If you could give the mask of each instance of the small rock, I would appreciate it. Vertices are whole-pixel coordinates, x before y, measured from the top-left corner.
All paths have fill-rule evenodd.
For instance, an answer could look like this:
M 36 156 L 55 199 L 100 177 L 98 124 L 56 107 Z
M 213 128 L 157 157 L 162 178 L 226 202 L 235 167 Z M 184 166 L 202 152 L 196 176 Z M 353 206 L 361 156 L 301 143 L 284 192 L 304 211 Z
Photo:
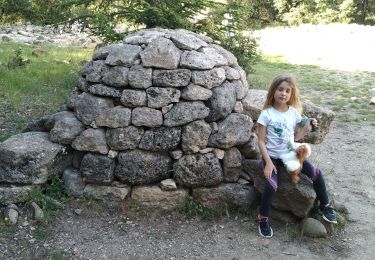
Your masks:
M 32 206 L 34 211 L 33 218 L 38 221 L 43 221 L 44 219 L 44 213 L 42 209 L 34 202 L 32 202 L 31 205 Z
M 226 151 L 217 148 L 216 147 L 213 151 L 216 157 L 221 160 L 222 159 L 224 158 L 225 152 Z
M 74 212 L 76 215 L 81 215 L 82 211 L 81 209 L 75 209 Z
M 8 213 L 8 225 L 16 225 L 18 220 L 18 211 L 12 208 L 9 208 Z
M 375 105 L 375 97 L 372 97 L 369 104 L 371 105 Z
M 327 237 L 327 231 L 324 225 L 319 221 L 313 218 L 307 218 L 303 220 L 301 234 L 308 237 L 321 238 Z
M 160 185 L 160 188 L 164 191 L 172 191 L 177 190 L 177 187 L 175 181 L 172 179 L 166 179 L 162 181 L 161 180 L 159 187 Z

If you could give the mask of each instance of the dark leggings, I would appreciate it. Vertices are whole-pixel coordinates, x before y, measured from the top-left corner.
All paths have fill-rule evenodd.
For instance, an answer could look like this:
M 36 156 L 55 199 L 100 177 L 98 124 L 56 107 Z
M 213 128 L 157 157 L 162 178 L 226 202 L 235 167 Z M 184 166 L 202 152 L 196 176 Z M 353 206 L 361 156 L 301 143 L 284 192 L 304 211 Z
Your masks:
M 309 162 L 305 160 L 303 164 L 301 172 L 309 177 L 313 182 L 313 187 L 316 193 L 318 199 L 321 205 L 327 205 L 329 202 L 325 184 L 324 179 L 320 170 Z M 263 216 L 268 217 L 273 197 L 277 190 L 278 182 L 277 174 L 273 170 L 271 178 L 265 180 L 265 186 L 260 205 L 259 214 Z M 271 158 L 272 161 L 278 171 L 282 167 L 284 167 L 283 163 L 281 159 L 277 159 Z M 262 158 L 262 168 L 264 168 L 265 163 Z

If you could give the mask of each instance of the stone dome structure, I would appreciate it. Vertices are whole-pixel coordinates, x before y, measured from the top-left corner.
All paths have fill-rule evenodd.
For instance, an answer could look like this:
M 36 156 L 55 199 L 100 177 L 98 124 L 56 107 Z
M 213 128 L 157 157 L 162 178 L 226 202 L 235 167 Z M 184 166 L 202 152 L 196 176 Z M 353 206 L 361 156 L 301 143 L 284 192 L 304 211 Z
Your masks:
M 0 182 L 6 185 L 0 185 L 0 203 L 7 204 L 22 201 L 22 196 L 36 184 L 45 184 L 52 174 L 62 176 L 67 190 L 73 195 L 79 197 L 87 193 L 98 199 L 121 202 L 132 199 L 144 205 L 170 209 L 181 206 L 187 196 L 207 207 L 216 207 L 225 204 L 236 207 L 249 208 L 257 202 L 258 193 L 262 192 L 263 174 L 259 167 L 259 152 L 256 135 L 252 133 L 253 123 L 259 115 L 266 93 L 249 89 L 244 70 L 239 66 L 234 55 L 220 46 L 215 44 L 211 38 L 184 30 L 149 29 L 125 36 L 122 43 L 108 45 L 97 50 L 90 61 L 85 64 L 76 88 L 71 94 L 66 103 L 56 114 L 43 118 L 26 132 L 12 137 L 0 144 Z M 275 200 L 274 206 L 281 210 L 293 211 L 294 216 L 305 217 L 314 203 L 315 195 L 307 180 L 303 180 L 297 189 L 285 182 L 286 187 Z M 307 114 L 319 119 L 323 127 L 311 136 L 312 142 L 319 143 L 327 132 L 335 114 L 317 107 L 305 106 Z

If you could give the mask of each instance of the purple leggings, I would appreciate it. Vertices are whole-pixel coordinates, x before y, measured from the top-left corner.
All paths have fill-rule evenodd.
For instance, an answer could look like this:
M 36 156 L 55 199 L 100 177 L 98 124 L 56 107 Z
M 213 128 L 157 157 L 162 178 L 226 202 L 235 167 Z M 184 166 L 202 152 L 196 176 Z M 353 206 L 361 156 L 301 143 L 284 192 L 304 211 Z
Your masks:
M 303 164 L 301 172 L 309 177 L 313 182 L 313 187 L 316 193 L 317 197 L 320 202 L 320 205 L 325 205 L 329 204 L 328 197 L 326 190 L 326 187 L 323 176 L 320 170 L 309 162 L 306 159 Z M 265 180 L 265 187 L 263 192 L 260 206 L 259 210 L 259 214 L 263 216 L 268 217 L 273 197 L 277 190 L 278 183 L 278 179 L 277 174 L 273 170 L 271 178 Z M 271 158 L 272 161 L 278 171 L 281 167 L 285 167 L 281 159 L 277 159 Z M 262 166 L 264 167 L 265 163 L 262 158 Z

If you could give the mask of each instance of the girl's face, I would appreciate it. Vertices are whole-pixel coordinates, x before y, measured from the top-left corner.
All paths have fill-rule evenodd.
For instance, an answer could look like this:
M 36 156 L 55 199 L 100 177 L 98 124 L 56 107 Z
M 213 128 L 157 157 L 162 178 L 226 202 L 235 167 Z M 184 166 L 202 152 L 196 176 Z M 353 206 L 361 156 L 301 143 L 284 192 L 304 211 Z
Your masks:
M 290 99 L 292 92 L 292 88 L 289 84 L 288 82 L 284 81 L 276 88 L 276 90 L 274 94 L 274 101 L 276 105 L 287 105 L 287 104 Z

